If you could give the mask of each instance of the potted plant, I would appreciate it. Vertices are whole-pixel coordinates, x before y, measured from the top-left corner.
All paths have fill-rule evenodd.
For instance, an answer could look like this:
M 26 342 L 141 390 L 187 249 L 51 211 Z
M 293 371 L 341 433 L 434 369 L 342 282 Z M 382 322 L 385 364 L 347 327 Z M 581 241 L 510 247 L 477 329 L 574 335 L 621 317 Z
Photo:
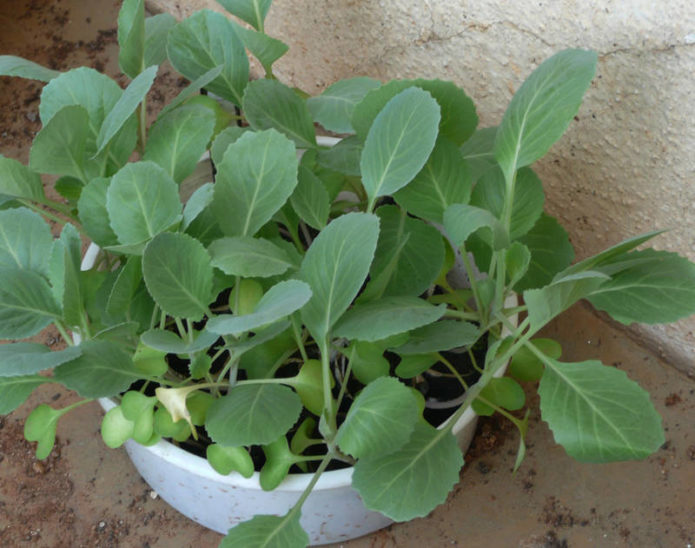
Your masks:
M 111 448 L 126 443 L 136 465 L 161 494 L 165 482 L 184 484 L 184 493 L 167 497 L 175 506 L 197 488 L 188 482 L 230 481 L 217 492 L 257 488 L 286 493 L 277 506 L 263 498 L 255 517 L 229 529 L 222 546 L 299 546 L 361 535 L 387 523 L 425 515 L 444 500 L 458 478 L 464 457 L 454 434 L 471 439 L 470 416 L 501 413 L 518 427 L 520 443 L 515 468 L 522 464 L 528 415 L 520 381 L 538 381 L 542 417 L 572 458 L 598 462 L 644 458 L 664 443 L 661 422 L 645 391 L 618 370 L 595 361 L 563 363 L 555 341 L 533 338 L 544 325 L 583 297 L 621 322 L 668 322 L 695 313 L 695 266 L 676 254 L 637 248 L 658 233 L 640 235 L 576 264 L 566 231 L 543 210 L 544 189 L 529 165 L 544 155 L 569 125 L 595 72 L 596 55 L 584 50 L 563 50 L 540 65 L 516 92 L 498 128 L 479 129 L 473 102 L 452 82 L 407 79 L 383 84 L 369 78 L 344 79 L 312 99 L 274 79 L 272 65 L 288 47 L 264 33 L 263 21 L 271 2 L 221 0 L 221 4 L 254 28 L 247 28 L 204 10 L 179 23 L 165 14 L 145 19 L 143 0 L 124 0 L 119 17 L 120 67 L 132 80 L 125 90 L 106 76 L 86 67 L 58 73 L 16 57 L 0 56 L 0 73 L 46 81 L 39 110 L 43 127 L 34 140 L 28 165 L 0 157 L 0 336 L 11 341 L 29 338 L 53 323 L 68 346 L 59 352 L 29 341 L 0 345 L 0 412 L 8 413 L 23 403 L 35 387 L 53 381 L 75 391 L 84 399 L 64 409 L 39 404 L 26 419 L 25 434 L 43 459 L 52 451 L 58 418 L 81 404 L 98 398 L 106 409 L 101 434 Z M 343 521 L 364 527 L 310 538 L 299 523 L 304 503 L 341 515 L 325 495 L 338 485 L 329 476 L 354 487 Z M 192 82 L 146 127 L 146 95 L 164 58 Z M 196 496 L 186 513 L 224 532 L 240 518 L 240 510 Z M 247 49 L 262 63 L 267 78 L 248 83 Z M 46 197 L 39 174 L 56 174 L 60 203 Z M 173 459 L 202 463 L 209 462 L 182 480 Z M 314 123 L 345 137 L 336 143 L 317 140 Z M 201 87 L 234 104 L 234 112 L 197 93 Z M 207 152 L 214 167 L 207 177 L 193 172 Z M 221 526 L 206 521 L 216 511 L 228 520 Z M 45 218 L 63 226 L 55 239 Z M 83 243 L 94 242 L 83 260 Z

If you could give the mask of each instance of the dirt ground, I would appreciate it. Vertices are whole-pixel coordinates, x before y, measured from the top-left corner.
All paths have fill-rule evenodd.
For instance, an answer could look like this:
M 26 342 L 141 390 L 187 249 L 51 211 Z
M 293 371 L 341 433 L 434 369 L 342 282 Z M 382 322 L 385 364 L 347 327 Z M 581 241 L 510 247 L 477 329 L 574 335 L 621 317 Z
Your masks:
M 565 360 L 598 359 L 622 369 L 649 391 L 664 420 L 667 440 L 661 450 L 644 462 L 603 465 L 576 464 L 552 441 L 552 435 L 540 418 L 534 401 L 526 460 L 515 476 L 511 472 L 518 440 L 509 425 L 496 419 L 482 419 L 459 482 L 447 502 L 426 518 L 395 525 L 373 535 L 340 545 L 347 548 L 440 547 L 446 546 L 543 548 L 596 546 L 691 548 L 695 539 L 695 383 L 592 314 L 586 307 L 578 305 L 545 332 L 563 343 Z M 0 547 L 194 547 L 217 546 L 221 537 L 187 520 L 169 507 L 137 476 L 124 451 L 107 450 L 99 437 L 100 409 L 91 403 L 61 419 L 57 446 L 46 461 L 35 461 L 32 445 L 23 440 L 22 427 L 29 405 L 0 420 Z M 59 70 L 85 63 L 118 78 L 115 22 L 120 2 L 116 0 L 83 1 L 79 0 L 2 0 L 0 11 L 0 54 L 18 54 Z M 0 153 L 26 162 L 32 138 L 39 129 L 38 106 L 41 84 L 27 80 L 0 78 Z M 157 102 L 176 93 L 184 82 L 165 69 L 157 79 L 157 87 L 150 97 L 156 111 Z M 47 385 L 32 396 L 29 403 L 54 402 L 62 407 L 75 399 L 70 393 Z M 50 330 L 39 335 L 39 341 L 55 346 L 56 336 Z

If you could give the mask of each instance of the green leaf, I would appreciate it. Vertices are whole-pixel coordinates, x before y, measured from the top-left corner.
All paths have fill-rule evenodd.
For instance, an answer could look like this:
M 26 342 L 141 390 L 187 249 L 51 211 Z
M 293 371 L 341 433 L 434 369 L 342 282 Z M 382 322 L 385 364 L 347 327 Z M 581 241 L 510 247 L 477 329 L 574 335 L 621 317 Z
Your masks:
M 12 377 L 0 377 L 0 414 L 7 414 L 13 411 L 26 401 L 35 388 L 45 383 L 52 382 L 52 378 L 36 375 Z
M 198 321 L 207 313 L 212 294 L 213 271 L 210 256 L 200 242 L 185 234 L 165 232 L 152 239 L 145 249 L 143 255 L 143 274 L 147 289 L 161 309 L 171 316 Z
M 429 369 L 439 361 L 439 357 L 437 353 L 429 353 L 425 354 L 404 355 L 395 370 L 395 374 L 402 378 L 409 379 L 421 374 Z
M 133 356 L 133 362 L 136 370 L 144 375 L 153 376 L 162 376 L 168 371 L 169 367 L 166 358 L 166 353 L 149 347 L 141 341 L 139 341 Z
M 582 462 L 607 462 L 642 459 L 659 449 L 664 442 L 664 435 L 659 414 L 655 410 L 647 392 L 628 378 L 625 372 L 593 360 L 579 363 L 563 363 L 549 358 L 545 358 L 546 369 L 539 386 L 541 417 L 549 424 L 556 442 L 562 445 L 570 456 Z
M 268 444 L 285 434 L 295 423 L 299 417 L 302 407 L 300 397 L 289 388 L 278 384 L 242 384 L 234 387 L 225 395 L 215 401 L 208 410 L 206 422 L 206 429 L 214 442 L 229 446 L 256 445 Z
M 128 86 L 110 112 L 106 116 L 97 136 L 97 154 L 104 150 L 111 140 L 124 125 L 135 111 L 139 104 L 143 101 L 151 87 L 157 72 L 158 68 L 155 64 L 142 71 Z
M 121 244 L 136 244 L 148 240 L 171 227 L 181 219 L 181 206 L 177 185 L 162 168 L 151 162 L 135 162 L 127 165 L 114 175 L 108 188 L 106 204 L 111 226 Z
M 520 238 L 532 229 L 543 213 L 544 198 L 543 185 L 531 168 L 521 168 L 517 173 L 510 227 L 510 238 L 514 240 Z M 471 204 L 491 212 L 496 218 L 501 219 L 503 214 L 505 190 L 505 183 L 503 173 L 497 166 L 485 172 L 477 183 L 471 197 Z
M 271 37 L 264 33 L 249 29 L 233 22 L 234 29 L 238 36 L 250 53 L 256 57 L 263 67 L 267 74 L 272 74 L 272 65 L 289 50 L 289 46 L 281 41 Z
M 395 194 L 394 198 L 398 204 L 412 214 L 436 223 L 442 223 L 445 210 L 452 204 L 467 204 L 470 198 L 471 190 L 471 180 L 470 171 L 467 164 L 458 148 L 449 139 L 439 138 L 426 164 L 410 183 Z
M 126 314 L 134 297 L 141 285 L 142 279 L 142 260 L 140 256 L 130 256 L 120 270 L 111 290 L 106 305 L 106 310 L 108 314 L 115 317 L 119 317 Z
M 102 420 L 101 427 L 101 436 L 106 446 L 113 449 L 120 447 L 129 439 L 133 436 L 135 423 L 124 416 L 121 406 L 116 406 L 107 411 Z
M 251 338 L 245 339 L 243 343 L 234 345 L 233 350 L 236 355 L 243 354 L 240 360 L 239 367 L 245 370 L 249 378 L 254 379 L 267 377 L 269 371 L 277 361 L 287 352 L 293 351 L 297 348 L 297 344 L 288 326 L 289 322 L 281 321 L 257 333 Z
M 0 268 L 10 268 L 23 269 L 46 275 L 48 271 L 48 263 L 53 243 L 53 238 L 48 225 L 39 214 L 24 208 L 0 210 Z
M 171 438 L 178 442 L 186 441 L 191 435 L 191 428 L 186 420 L 179 420 L 174 422 L 168 410 L 164 407 L 158 407 L 154 414 L 154 431 L 159 435 L 166 438 Z
M 257 30 L 262 32 L 265 18 L 273 0 L 219 0 L 219 3 L 228 11 L 251 25 Z
M 71 176 L 77 178 L 86 183 L 88 178 L 85 172 L 85 152 L 90 123 L 88 113 L 85 109 L 79 106 L 67 106 L 57 112 L 35 137 L 30 154 L 30 168 L 38 172 Z
M 410 332 L 409 341 L 393 350 L 401 355 L 424 354 L 434 352 L 438 352 L 471 345 L 477 340 L 480 335 L 478 327 L 471 323 L 451 320 L 442 320 L 417 329 Z
M 482 128 L 476 131 L 462 146 L 460 150 L 470 169 L 472 180 L 475 184 L 483 174 L 490 168 L 497 166 L 494 154 L 494 146 L 497 129 L 496 125 L 495 127 Z
M 83 397 L 90 398 L 108 397 L 116 395 L 124 391 L 134 382 L 139 379 L 140 375 L 134 366 L 130 355 L 117 344 L 102 340 L 98 341 L 92 340 L 81 343 L 82 355 L 76 359 L 56 367 L 54 371 L 54 379 Z
M 58 419 L 64 414 L 64 410 L 56 410 L 45 404 L 40 404 L 30 413 L 25 422 L 24 429 L 24 435 L 27 441 L 33 441 L 38 442 L 36 450 L 36 458 L 40 460 L 47 458 L 51 452 L 54 446 L 56 434 L 56 428 Z
M 311 297 L 311 290 L 306 283 L 296 280 L 286 280 L 278 283 L 268 290 L 260 300 L 252 313 L 241 315 L 219 315 L 209 320 L 206 326 L 208 330 L 221 335 L 237 335 L 271 324 L 284 318 L 303 307 Z
M 440 116 L 440 109 L 435 100 L 426 92 L 417 88 L 413 88 L 402 92 L 390 100 L 374 121 L 367 136 L 361 158 L 362 181 L 372 207 L 377 197 L 393 193 L 408 184 L 423 167 L 435 144 Z
M 217 66 L 223 66 L 222 73 L 206 86 L 209 91 L 241 106 L 243 93 L 249 78 L 249 64 L 243 44 L 234 31 L 233 25 L 224 15 L 208 10 L 201 10 L 179 23 L 168 32 L 167 51 L 170 62 L 176 70 L 191 80 L 195 80 Z
M 375 119 L 389 101 L 401 92 L 414 86 L 414 80 L 392 80 L 378 87 L 368 91 L 362 100 L 358 102 L 354 109 L 351 123 L 356 133 L 362 140 L 366 139 L 369 131 Z
M 284 250 L 271 242 L 262 238 L 253 238 L 249 236 L 226 237 L 215 241 L 208 247 L 212 260 L 212 265 L 230 275 L 246 277 L 268 277 L 278 275 L 283 273 L 292 266 L 291 260 Z
M 62 297 L 63 318 L 68 327 L 82 328 L 85 321 L 84 316 L 84 290 L 81 272 L 81 254 L 82 242 L 78 231 L 74 226 L 68 223 L 63 228 L 60 237 L 63 247 L 64 258 L 63 263 L 64 272 L 63 276 L 64 286 Z
M 239 139 L 245 132 L 250 131 L 250 128 L 237 126 L 229 126 L 216 136 L 212 144 L 210 151 L 213 162 L 217 167 L 222 161 L 228 147 Z
M 428 289 L 438 276 L 443 264 L 445 256 L 444 239 L 438 230 L 422 221 L 408 216 L 396 206 L 386 205 L 377 209 L 376 213 L 380 220 L 381 228 L 375 256 L 370 272 L 371 280 L 377 280 L 384 274 L 389 277 L 383 281 L 383 294 L 392 296 L 405 295 L 415 296 L 421 294 Z M 366 291 L 371 289 L 372 281 Z
M 303 221 L 316 230 L 321 230 L 326 226 L 330 211 L 330 203 L 329 196 L 322 182 L 314 173 L 304 166 L 300 166 L 298 173 L 298 183 L 293 193 L 290 198 L 290 202 L 295 211 Z
M 121 405 L 124 417 L 134 423 L 134 427 L 132 436 L 135 441 L 142 444 L 146 444 L 151 440 L 154 433 L 154 407 L 157 402 L 157 398 L 148 396 L 134 390 L 130 390 L 122 396 Z
M 34 272 L 16 268 L 0 268 L 0 338 L 7 339 L 19 339 L 31 337 L 60 317 L 61 312 L 48 284 L 43 277 Z
M 322 365 L 320 361 L 315 359 L 309 359 L 303 363 L 297 375 L 292 380 L 291 386 L 295 389 L 301 400 L 304 407 L 315 415 L 320 416 L 324 408 L 323 383 Z M 334 383 L 334 379 L 331 376 L 331 387 Z
M 386 345 L 381 340 L 375 343 L 362 341 L 353 341 L 342 353 L 349 359 L 354 377 L 364 384 L 368 384 L 380 377 L 388 376 L 390 369 L 389 361 L 383 355 L 386 349 Z
M 242 447 L 228 447 L 217 444 L 209 444 L 206 450 L 206 458 L 215 471 L 223 475 L 229 475 L 231 472 L 236 471 L 246 478 L 250 478 L 253 474 L 254 470 L 253 462 L 247 450 Z
M 124 0 L 118 15 L 118 22 L 119 66 L 122 72 L 134 79 L 145 67 L 144 61 L 145 43 L 145 11 L 144 0 Z
M 441 110 L 441 121 L 439 127 L 439 134 L 457 145 L 461 145 L 474 133 L 478 123 L 478 118 L 474 103 L 463 90 L 450 81 L 417 79 L 413 83 L 418 87 L 430 93 L 440 106 Z
M 333 330 L 333 334 L 338 337 L 344 337 L 348 339 L 372 342 L 427 325 L 440 319 L 445 312 L 446 305 L 434 306 L 422 299 L 415 297 L 402 296 L 400 297 L 389 297 L 354 306 L 344 314 Z
M 145 42 L 144 45 L 144 66 L 160 65 L 167 59 L 166 46 L 168 34 L 177 21 L 170 13 L 161 13 L 153 16 L 146 17 L 144 23 Z
M 555 276 L 559 272 L 566 268 L 574 258 L 574 251 L 566 231 L 554 218 L 543 213 L 539 220 L 527 234 L 520 238 L 519 242 L 529 249 L 531 256 L 528 272 L 514 288 L 518 292 L 528 289 L 541 287 L 549 283 Z
M 294 144 L 274 130 L 255 133 L 249 131 L 228 147 L 222 162 L 218 167 L 212 209 L 224 233 L 229 236 L 253 236 L 284 204 L 292 193 L 297 183 L 297 161 Z
M 508 377 L 503 377 L 499 378 L 492 378 L 488 383 L 481 391 L 479 395 L 486 400 L 491 403 L 508 410 L 519 410 L 524 406 L 526 398 L 523 388 L 514 380 Z M 479 415 L 493 415 L 494 409 L 483 402 L 479 400 L 475 400 L 472 406 L 473 410 Z
M 80 347 L 70 347 L 64 350 L 52 352 L 49 348 L 42 344 L 21 342 L 17 343 L 0 345 L 0 377 L 16 377 L 29 375 L 49 369 L 78 357 L 81 352 Z
M 543 62 L 526 80 L 513 97 L 498 128 L 495 143 L 495 156 L 507 180 L 511 180 L 513 174 L 518 168 L 531 164 L 544 155 L 553 143 L 560 138 L 578 111 L 583 96 L 590 84 L 596 70 L 597 56 L 595 52 L 569 49 L 560 52 Z
M 454 437 L 448 430 L 440 431 L 425 423 L 417 423 L 409 441 L 394 453 L 363 458 L 358 461 L 354 469 L 352 484 L 360 495 L 368 509 L 377 511 L 396 521 L 405 521 L 418 517 L 424 517 L 438 505 L 444 502 L 449 492 L 459 480 L 459 471 L 463 463 L 463 457 Z
M 516 351 L 511 360 L 509 366 L 509 374 L 516 379 L 523 381 L 538 381 L 542 377 L 544 369 L 543 363 L 539 357 L 526 346 L 523 346 Z M 533 339 L 527 344 L 532 344 L 538 351 L 553 359 L 559 359 L 562 353 L 562 349 L 559 343 L 553 339 L 541 338 Z
M 0 194 L 20 198 L 25 198 L 35 201 L 41 201 L 45 199 L 42 181 L 38 173 L 32 171 L 17 160 L 0 156 Z
M 215 115 L 211 110 L 199 105 L 185 105 L 174 110 L 164 117 L 160 117 L 150 130 L 143 160 L 154 162 L 163 168 L 175 182 L 180 183 L 193 172 L 202 155 L 205 151 L 212 135 L 215 123 Z
M 74 205 L 80 197 L 84 185 L 82 181 L 74 177 L 68 176 L 64 176 L 55 181 L 54 187 L 55 191 L 62 197 L 65 198 L 69 205 Z
M 419 418 L 415 397 L 407 387 L 394 378 L 382 377 L 368 384 L 360 393 L 352 404 L 348 413 L 336 436 L 336 442 L 341 450 L 357 458 L 377 457 L 393 453 L 407 443 Z
M 206 211 L 213 199 L 213 195 L 214 187 L 213 183 L 204 183 L 193 192 L 184 206 L 182 228 L 186 229 L 205 211 Z
M 309 543 L 309 538 L 299 522 L 301 514 L 297 512 L 291 512 L 284 516 L 266 515 L 257 515 L 251 519 L 233 527 L 223 539 L 220 544 L 219 548 L 245 548 L 256 547 L 279 548 L 305 548 Z
M 318 151 L 317 162 L 322 167 L 349 176 L 361 176 L 360 164 L 360 160 L 364 144 L 362 140 L 356 136 L 351 136 L 341 140 L 337 144 L 326 150 L 322 149 Z
M 524 276 L 527 272 L 530 264 L 531 256 L 529 249 L 524 245 L 518 242 L 513 242 L 505 251 L 505 259 L 507 270 L 507 277 L 509 281 L 509 286 L 514 287 Z
M 354 299 L 363 284 L 374 256 L 379 230 L 379 222 L 376 216 L 363 213 L 349 213 L 332 221 L 316 238 L 305 255 L 300 272 L 300 278 L 310 285 L 313 295 L 302 311 L 302 319 L 316 340 L 323 340 Z
M 524 299 L 527 306 L 531 329 L 536 330 L 541 328 L 554 318 L 579 300 L 588 296 L 609 279 L 607 275 L 594 271 L 586 271 L 561 278 L 542 288 L 523 291 Z
M 487 229 L 492 236 L 492 247 L 497 250 L 505 248 L 509 245 L 509 236 L 506 231 L 503 224 L 492 214 L 488 210 L 464 204 L 452 204 L 444 213 L 444 226 L 449 237 L 454 245 L 458 247 L 463 246 L 471 235 L 481 229 Z
M 304 100 L 299 97 L 293 90 L 276 80 L 260 79 L 249 83 L 244 94 L 243 103 L 243 110 L 251 127 L 256 130 L 275 129 L 281 132 L 294 141 L 299 148 L 314 148 L 316 144 L 315 132 L 311 116 Z
M 184 340 L 173 332 L 168 330 L 158 329 L 150 329 L 141 335 L 142 342 L 149 347 L 163 352 L 175 354 L 190 354 L 208 349 L 219 339 L 220 336 L 207 330 L 195 333 L 193 341 Z
M 205 88 L 207 85 L 221 74 L 224 67 L 223 65 L 219 65 L 212 68 L 193 81 L 187 86 L 159 112 L 158 119 L 163 117 L 172 110 L 180 106 L 191 97 L 199 95 L 201 88 Z
M 61 74 L 59 71 L 52 70 L 20 57 L 9 55 L 0 55 L 0 76 L 12 76 L 38 80 L 44 82 L 49 82 Z
M 363 99 L 367 92 L 380 86 L 380 81 L 367 77 L 356 77 L 339 81 L 329 86 L 318 97 L 312 97 L 307 100 L 307 105 L 315 121 L 322 125 L 326 130 L 338 133 L 355 133 L 351 122 L 356 105 Z
M 104 247 L 117 244 L 118 240 L 109 222 L 109 216 L 107 208 L 107 192 L 112 179 L 109 178 L 94 178 L 83 188 L 77 204 L 78 210 L 78 216 L 83 227 L 90 239 L 100 246 Z
M 616 273 L 589 296 L 589 300 L 595 307 L 608 313 L 615 319 L 625 324 L 636 322 L 647 323 L 665 323 L 672 322 L 695 313 L 695 264 L 675 253 L 649 249 L 616 256 L 610 263 L 603 262 L 598 270 L 609 269 L 615 263 L 625 262 L 630 265 Z

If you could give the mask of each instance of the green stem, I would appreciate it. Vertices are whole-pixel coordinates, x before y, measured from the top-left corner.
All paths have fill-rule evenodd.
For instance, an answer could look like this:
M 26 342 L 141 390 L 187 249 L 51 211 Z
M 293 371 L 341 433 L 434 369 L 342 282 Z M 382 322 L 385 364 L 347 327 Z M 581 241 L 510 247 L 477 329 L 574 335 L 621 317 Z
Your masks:
M 320 464 L 306 488 L 289 513 L 287 517 L 289 520 L 295 514 L 300 511 L 303 504 L 309 496 L 321 475 L 325 470 L 332 459 L 332 453 L 326 454 Z
M 65 326 L 59 320 L 55 320 L 54 324 L 62 337 L 66 343 L 70 346 L 75 346 L 74 340 L 72 338 L 69 334 Z
M 328 345 L 328 334 L 318 342 L 321 356 L 323 392 L 324 398 L 324 408 L 325 420 L 332 438 L 337 430 L 336 417 L 336 410 L 334 406 L 334 402 L 332 395 L 330 380 L 331 376 L 329 356 Z
M 467 320 L 478 321 L 481 319 L 480 315 L 476 312 L 462 312 L 458 310 L 447 309 L 444 314 L 445 316 L 459 319 L 463 320 Z
M 463 263 L 470 283 L 477 309 L 481 317 L 484 316 L 484 311 L 481 302 L 478 285 L 478 281 L 477 279 L 467 251 L 464 244 L 460 249 Z
M 518 419 L 502 408 L 496 405 L 487 399 L 479 395 L 476 399 L 495 410 L 513 423 L 519 430 L 523 430 L 523 423 Z
M 299 351 L 304 362 L 307 362 L 309 359 L 305 349 L 301 331 L 301 323 L 299 323 L 295 313 L 291 317 L 291 323 L 294 337 L 298 347 Z
M 463 379 L 459 373 L 453 365 L 440 353 L 438 353 L 438 359 L 449 369 L 465 390 L 468 390 L 468 385 Z
M 147 138 L 147 126 L 146 128 L 147 121 L 146 98 L 144 98 L 140 104 L 138 112 L 139 114 L 139 147 L 141 154 L 144 154 Z
M 339 409 L 342 403 L 347 388 L 347 384 L 351 373 L 352 365 L 352 361 L 356 350 L 354 345 L 352 351 L 348 360 L 348 366 L 344 375 L 343 378 L 337 400 L 336 409 Z

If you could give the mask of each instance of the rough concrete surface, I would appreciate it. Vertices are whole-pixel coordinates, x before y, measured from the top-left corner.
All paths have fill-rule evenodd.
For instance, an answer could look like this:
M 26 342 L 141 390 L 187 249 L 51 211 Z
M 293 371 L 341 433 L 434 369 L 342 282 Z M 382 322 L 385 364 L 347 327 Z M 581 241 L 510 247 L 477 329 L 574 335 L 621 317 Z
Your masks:
M 695 106 L 695 2 L 687 0 L 556 1 L 448 0 L 275 0 L 267 19 L 266 31 L 290 45 L 290 53 L 278 63 L 277 76 L 314 94 L 341 78 L 365 75 L 381 79 L 424 77 L 452 80 L 465 89 L 478 105 L 481 127 L 497 125 L 510 98 L 526 76 L 543 60 L 563 48 L 589 48 L 599 52 L 599 70 L 574 125 L 535 168 L 546 185 L 548 211 L 559 218 L 569 232 L 580 259 L 628 237 L 656 229 L 671 230 L 656 241 L 656 246 L 695 258 L 695 126 L 691 121 Z M 691 375 L 695 375 L 695 319 L 664 327 L 637 326 L 639 335 Z M 180 18 L 201 7 L 223 11 L 214 0 L 147 0 L 152 9 L 169 11 Z
M 515 476 L 510 472 L 518 442 L 517 433 L 504 422 L 483 418 L 458 484 L 446 502 L 427 517 L 391 527 L 374 535 L 339 545 L 348 548 L 435 548 L 447 546 L 543 548 L 570 547 L 663 547 L 690 548 L 695 542 L 695 431 L 695 383 L 597 317 L 585 307 L 578 304 L 543 333 L 560 341 L 567 361 L 597 359 L 620 368 L 649 391 L 664 420 L 667 442 L 657 453 L 643 462 L 603 465 L 577 464 L 566 456 L 538 416 L 537 402 L 533 401 L 527 460 Z M 123 450 L 108 450 L 98 436 L 101 412 L 94 402 L 67 415 L 59 424 L 57 448 L 46 461 L 38 462 L 33 456 L 33 445 L 22 440 L 22 423 L 30 408 L 27 404 L 0 421 L 0 547 L 33 546 L 43 548 L 113 547 L 132 548 L 203 548 L 217 546 L 221 537 L 187 520 L 170 508 L 139 478 Z M 101 0 L 88 4 L 79 0 L 34 1 L 4 0 L 0 16 L 4 30 L 0 37 L 0 53 L 15 53 L 61 70 L 83 63 L 101 67 L 116 78 L 114 23 L 120 0 Z M 32 137 L 41 128 L 37 118 L 40 83 L 0 78 L 0 152 L 26 162 Z M 47 384 L 33 396 L 28 404 L 47 403 L 61 407 L 76 400 L 72 394 Z M 158 76 L 156 90 L 149 96 L 154 109 L 162 97 L 172 96 L 184 83 L 165 69 Z M 53 347 L 58 339 L 49 329 L 37 339 Z M 344 1 L 344 8 L 363 3 Z M 578 138 L 575 129 L 568 138 Z M 596 204 L 583 214 L 593 213 Z

